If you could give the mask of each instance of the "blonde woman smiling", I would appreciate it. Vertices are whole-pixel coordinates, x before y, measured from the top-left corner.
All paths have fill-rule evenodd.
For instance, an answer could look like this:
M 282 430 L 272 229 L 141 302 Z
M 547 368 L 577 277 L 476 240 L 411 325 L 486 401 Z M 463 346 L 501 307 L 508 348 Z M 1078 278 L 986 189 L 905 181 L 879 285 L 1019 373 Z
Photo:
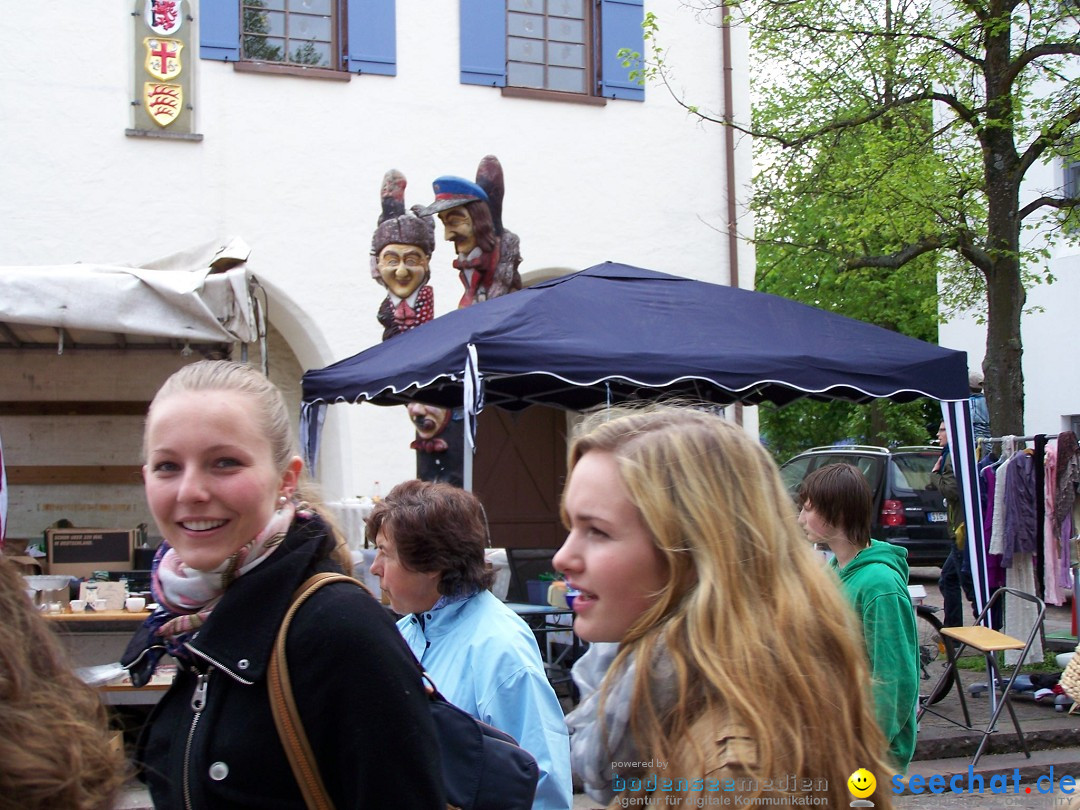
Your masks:
M 854 615 L 812 554 L 795 519 L 794 505 L 766 451 L 740 428 L 709 412 L 665 406 L 644 411 L 606 411 L 587 420 L 572 443 L 562 510 L 569 533 L 553 564 L 580 593 L 574 600 L 576 633 L 594 644 L 573 671 L 584 695 L 581 705 L 566 718 L 571 732 L 572 764 L 591 797 L 614 806 L 649 795 L 655 805 L 677 796 L 684 806 L 713 798 L 770 796 L 787 803 L 812 796 L 846 807 L 848 776 L 865 767 L 883 783 L 890 771 L 885 758 L 886 744 L 874 720 L 869 680 Z M 887 795 L 876 794 L 877 807 L 890 807 Z
M 306 806 L 274 724 L 266 681 L 271 648 L 296 589 L 314 573 L 339 571 L 352 564 L 343 541 L 304 486 L 286 407 L 279 390 L 254 367 L 225 361 L 203 361 L 181 368 L 166 381 L 151 403 L 145 428 L 145 487 L 150 510 L 164 539 L 153 563 L 153 594 L 161 607 L 151 615 L 124 655 L 136 685 L 146 683 L 164 652 L 176 657 L 178 672 L 172 686 L 155 709 L 140 740 L 137 756 L 156 808 L 302 808 Z M 329 797 L 336 808 L 445 808 L 434 731 L 416 662 L 382 608 L 366 591 L 349 583 L 333 583 L 317 591 L 295 614 L 287 638 L 289 672 L 298 711 Z

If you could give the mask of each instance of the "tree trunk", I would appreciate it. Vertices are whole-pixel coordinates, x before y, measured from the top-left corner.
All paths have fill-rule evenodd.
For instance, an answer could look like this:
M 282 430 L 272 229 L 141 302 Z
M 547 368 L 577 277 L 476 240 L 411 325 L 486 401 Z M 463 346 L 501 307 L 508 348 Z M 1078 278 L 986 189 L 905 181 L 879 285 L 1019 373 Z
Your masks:
M 1014 87 L 1011 78 L 1011 28 L 1008 8 L 998 0 L 992 0 L 989 13 L 1005 24 L 990 27 L 986 40 L 986 57 L 983 64 L 988 109 L 984 112 L 985 129 L 978 135 L 982 144 L 987 198 L 987 238 L 983 269 L 987 286 L 987 344 L 984 365 L 984 385 L 993 435 L 1022 435 L 1024 431 L 1024 395 L 1022 361 L 1021 318 L 1026 298 L 1020 271 L 1019 187 L 1022 179 L 1015 139 Z
M 984 388 L 991 421 L 991 429 L 994 435 L 1024 435 L 1024 393 L 1020 323 L 1025 300 L 1025 292 L 1021 282 L 1018 258 L 1002 256 L 994 262 L 987 279 L 987 295 L 988 307 L 986 352 L 984 366 Z
M 887 441 L 882 437 L 888 425 L 884 414 L 881 400 L 876 399 L 871 401 L 868 408 L 869 416 L 868 443 L 874 445 L 885 446 Z

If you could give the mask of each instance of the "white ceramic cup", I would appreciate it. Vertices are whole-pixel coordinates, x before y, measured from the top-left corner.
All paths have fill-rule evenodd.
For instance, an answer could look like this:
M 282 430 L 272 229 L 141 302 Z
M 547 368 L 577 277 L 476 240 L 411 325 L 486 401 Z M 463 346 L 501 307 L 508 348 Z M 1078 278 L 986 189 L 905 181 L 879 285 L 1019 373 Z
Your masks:
M 145 597 L 128 597 L 125 601 L 125 608 L 130 612 L 140 612 L 145 608 L 146 602 Z
M 81 599 L 76 599 L 74 600 L 70 600 L 69 604 L 72 612 L 81 612 L 85 611 L 86 605 L 86 601 Z
M 101 612 L 106 610 L 107 603 L 105 599 L 95 599 L 93 603 L 93 609 L 98 612 Z

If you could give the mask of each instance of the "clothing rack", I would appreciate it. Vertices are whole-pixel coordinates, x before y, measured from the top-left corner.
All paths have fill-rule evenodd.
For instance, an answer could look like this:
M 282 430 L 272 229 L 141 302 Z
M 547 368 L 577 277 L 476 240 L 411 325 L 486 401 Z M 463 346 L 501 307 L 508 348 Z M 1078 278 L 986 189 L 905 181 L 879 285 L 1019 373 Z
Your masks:
M 1038 493 L 1042 493 L 1045 487 L 1044 474 L 1044 449 L 1049 442 L 1058 440 L 1059 436 L 1067 430 L 1052 434 L 1039 434 L 1028 436 L 1019 436 L 1011 435 L 987 438 L 981 437 L 976 440 L 976 446 L 999 444 L 1009 441 L 1020 443 L 1025 442 L 1034 442 L 1035 472 L 1035 488 Z M 1036 520 L 1036 545 L 1038 550 L 1036 556 L 1036 593 L 1041 596 L 1043 592 L 1042 585 L 1044 578 L 1044 561 L 1043 557 L 1045 506 L 1042 497 L 1038 497 L 1035 504 Z M 1080 588 L 1074 577 L 1074 591 Z
M 977 444 L 989 443 L 987 444 L 1001 443 L 1007 440 L 1011 440 L 1020 442 L 1033 441 L 1042 436 L 1048 441 L 1056 441 L 1059 434 L 1051 434 L 1047 433 L 1030 436 L 1015 436 L 1011 435 L 999 437 L 981 437 L 977 439 Z

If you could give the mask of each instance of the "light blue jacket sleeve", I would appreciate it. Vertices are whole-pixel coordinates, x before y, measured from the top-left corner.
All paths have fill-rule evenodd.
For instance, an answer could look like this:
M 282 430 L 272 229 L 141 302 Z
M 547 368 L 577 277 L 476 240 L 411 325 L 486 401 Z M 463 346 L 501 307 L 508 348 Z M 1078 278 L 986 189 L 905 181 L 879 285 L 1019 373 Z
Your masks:
M 490 695 L 484 697 L 479 707 L 482 720 L 511 735 L 536 758 L 540 771 L 540 776 L 532 810 L 570 810 L 573 803 L 569 742 L 562 709 L 548 681 L 542 672 L 522 667 L 494 687 Z
M 561 705 L 546 676 L 534 635 L 523 621 L 487 591 L 423 614 L 424 628 L 416 616 L 404 616 L 397 624 L 406 642 L 447 700 L 483 721 L 513 736 L 536 760 L 540 774 L 533 810 L 571 810 L 573 801 L 569 738 Z

